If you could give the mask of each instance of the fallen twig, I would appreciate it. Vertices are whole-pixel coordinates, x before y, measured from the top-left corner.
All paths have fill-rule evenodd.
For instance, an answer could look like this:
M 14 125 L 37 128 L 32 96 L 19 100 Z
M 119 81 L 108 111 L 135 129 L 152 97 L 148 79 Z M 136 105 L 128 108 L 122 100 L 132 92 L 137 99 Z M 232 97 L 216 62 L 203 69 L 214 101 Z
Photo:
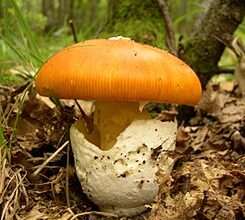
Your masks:
M 70 208 L 70 204 L 69 189 L 69 160 L 70 148 L 70 144 L 68 144 L 67 149 L 67 158 L 66 169 L 65 184 L 65 192 L 67 204 L 67 207 Z
M 42 163 L 39 167 L 32 175 L 34 176 L 38 175 L 41 170 L 54 158 L 59 154 L 57 153 L 59 153 L 68 145 L 69 141 L 67 141 L 57 150 L 46 160 Z
M 80 216 L 91 215 L 98 215 L 106 217 L 112 217 L 117 218 L 118 216 L 118 215 L 111 213 L 104 212 L 94 211 L 91 211 L 87 212 L 79 213 L 73 216 L 70 220 L 73 220 Z
M 74 25 L 73 20 L 69 20 L 69 25 L 70 25 L 73 37 L 75 43 L 79 43 L 78 42 L 75 29 Z
M 166 31 L 167 35 L 166 42 L 169 49 L 171 53 L 177 56 L 176 44 L 174 31 L 173 24 L 171 17 L 171 15 L 166 0 L 157 0 L 157 1 L 162 12 L 166 27 Z

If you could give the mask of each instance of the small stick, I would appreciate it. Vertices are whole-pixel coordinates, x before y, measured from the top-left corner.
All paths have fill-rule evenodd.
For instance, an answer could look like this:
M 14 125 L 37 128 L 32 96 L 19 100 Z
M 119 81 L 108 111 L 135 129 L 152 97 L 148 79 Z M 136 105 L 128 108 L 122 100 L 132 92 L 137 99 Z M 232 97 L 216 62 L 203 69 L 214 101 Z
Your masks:
M 70 208 L 70 204 L 69 189 L 69 158 L 70 148 L 70 144 L 68 144 L 67 149 L 67 160 L 66 169 L 65 184 L 66 182 L 65 187 L 65 192 L 67 204 L 67 207 Z
M 0 189 L 0 194 L 3 195 L 2 193 L 3 193 L 6 176 L 6 169 L 5 171 L 6 167 L 7 159 L 5 158 L 1 158 L 1 161 L 3 161 L 1 168 L 1 174 Z
M 70 21 L 69 19 L 69 24 L 72 32 L 73 38 L 75 43 L 79 43 L 78 42 L 75 29 L 74 24 L 72 18 Z
M 12 92 L 11 94 L 11 98 L 13 98 L 17 95 L 23 92 L 30 86 L 32 82 L 29 81 L 17 89 Z
M 34 176 L 38 175 L 43 168 L 54 158 L 59 154 L 57 153 L 60 153 L 69 143 L 69 141 L 67 141 L 58 149 L 46 160 L 42 163 L 39 167 L 32 175 Z
M 76 103 L 78 107 L 83 119 L 84 119 L 87 130 L 88 133 L 90 134 L 93 130 L 94 128 L 92 120 L 89 118 L 81 107 L 76 99 L 75 98 L 75 103 Z
M 219 67 L 218 69 L 213 71 L 215 74 L 224 73 L 234 73 L 235 69 L 233 68 L 225 68 Z
M 222 67 L 218 67 L 218 68 L 213 70 L 214 75 L 215 74 L 226 73 L 232 73 L 233 74 L 235 70 L 235 68 Z M 207 73 L 205 72 L 203 72 L 201 71 L 198 73 L 203 74 Z
M 177 56 L 176 44 L 174 32 L 173 24 L 167 3 L 166 4 L 166 0 L 157 0 L 158 3 L 163 15 L 166 27 L 167 37 L 167 38 L 166 42 L 169 49 L 171 53 Z
M 98 215 L 106 217 L 110 217 L 117 218 L 118 216 L 118 215 L 111 213 L 103 212 L 93 211 L 89 211 L 87 212 L 79 213 L 73 216 L 70 220 L 73 220 L 80 216 L 91 215 Z

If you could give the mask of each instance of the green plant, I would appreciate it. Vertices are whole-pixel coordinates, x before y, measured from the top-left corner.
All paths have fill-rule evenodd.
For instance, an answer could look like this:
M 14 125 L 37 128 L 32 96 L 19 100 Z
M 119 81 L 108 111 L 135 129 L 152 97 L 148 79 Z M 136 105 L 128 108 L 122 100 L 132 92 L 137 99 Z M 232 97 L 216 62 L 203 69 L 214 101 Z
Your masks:
M 1 122 L 0 125 L 0 149 L 3 147 L 5 140 L 3 132 L 3 128 Z
M 14 28 L 11 24 L 13 22 L 13 18 L 9 16 L 5 16 L 10 12 L 5 9 L 5 15 L 3 21 L 3 30 L 0 35 L 1 39 L 3 43 L 2 49 L 3 53 L 2 58 L 12 60 L 17 65 L 21 65 L 23 68 L 22 73 L 26 78 L 29 82 L 28 86 L 24 90 L 17 102 L 18 109 L 16 115 L 15 124 L 14 122 L 13 130 L 8 141 L 4 146 L 7 146 L 7 151 L 10 152 L 12 144 L 16 134 L 16 129 L 19 118 L 22 112 L 23 106 L 28 92 L 32 85 L 34 81 L 35 74 L 37 70 L 42 63 L 42 56 L 39 50 L 37 42 L 33 34 L 29 25 L 20 10 L 15 0 L 5 1 L 5 6 L 10 3 L 13 10 L 12 12 L 15 17 L 16 24 Z M 3 130 L 1 124 L 0 135 L 0 142 L 3 146 L 4 141 Z M 9 80 L 11 76 L 10 75 L 2 74 L 0 75 L 3 80 L 5 76 L 5 82 Z M 13 75 L 12 77 L 17 78 Z

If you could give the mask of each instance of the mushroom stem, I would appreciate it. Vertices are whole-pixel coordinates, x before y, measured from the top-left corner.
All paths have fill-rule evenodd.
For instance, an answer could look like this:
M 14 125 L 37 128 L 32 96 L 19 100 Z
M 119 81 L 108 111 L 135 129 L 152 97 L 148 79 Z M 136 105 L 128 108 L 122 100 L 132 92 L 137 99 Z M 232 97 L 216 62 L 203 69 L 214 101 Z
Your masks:
M 96 101 L 95 103 L 94 122 L 93 120 L 94 126 L 94 130 L 89 135 L 83 121 L 79 120 L 76 124 L 80 131 L 84 134 L 86 139 L 91 142 L 97 146 L 102 150 L 108 150 L 112 148 L 116 142 L 118 135 L 121 133 L 131 124 L 133 120 L 147 119 L 151 118 L 148 112 L 145 108 L 141 112 L 139 109 L 139 102 L 119 101 Z

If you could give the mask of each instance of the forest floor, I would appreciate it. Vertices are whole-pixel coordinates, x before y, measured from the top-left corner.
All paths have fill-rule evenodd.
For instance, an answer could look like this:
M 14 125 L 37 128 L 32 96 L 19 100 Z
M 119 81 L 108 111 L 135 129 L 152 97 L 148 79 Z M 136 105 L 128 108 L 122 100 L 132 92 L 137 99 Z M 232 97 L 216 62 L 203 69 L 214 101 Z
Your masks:
M 3 128 L 6 141 L 0 152 L 0 219 L 19 219 L 23 220 L 54 219 L 70 220 L 75 219 L 117 219 L 113 214 L 100 212 L 97 207 L 90 202 L 83 193 L 75 172 L 73 156 L 70 148 L 68 131 L 70 124 L 74 122 L 79 113 L 74 107 L 74 103 L 65 103 L 58 109 L 48 100 L 37 95 L 34 89 L 30 90 L 26 96 L 25 101 L 21 102 L 21 96 L 25 87 L 16 88 L 11 86 L 0 86 L 0 99 L 3 116 Z M 220 80 L 216 82 L 209 83 L 201 101 L 196 109 L 196 116 L 190 120 L 188 124 L 182 124 L 179 128 L 177 134 L 177 146 L 173 155 L 175 162 L 171 175 L 166 183 L 162 185 L 156 202 L 144 213 L 138 216 L 124 219 L 147 219 L 152 220 L 169 219 L 235 219 L 240 220 L 245 219 L 245 100 L 238 92 L 238 86 L 234 80 Z M 18 115 L 18 109 L 22 108 L 22 114 Z M 19 123 L 15 124 L 17 118 Z

